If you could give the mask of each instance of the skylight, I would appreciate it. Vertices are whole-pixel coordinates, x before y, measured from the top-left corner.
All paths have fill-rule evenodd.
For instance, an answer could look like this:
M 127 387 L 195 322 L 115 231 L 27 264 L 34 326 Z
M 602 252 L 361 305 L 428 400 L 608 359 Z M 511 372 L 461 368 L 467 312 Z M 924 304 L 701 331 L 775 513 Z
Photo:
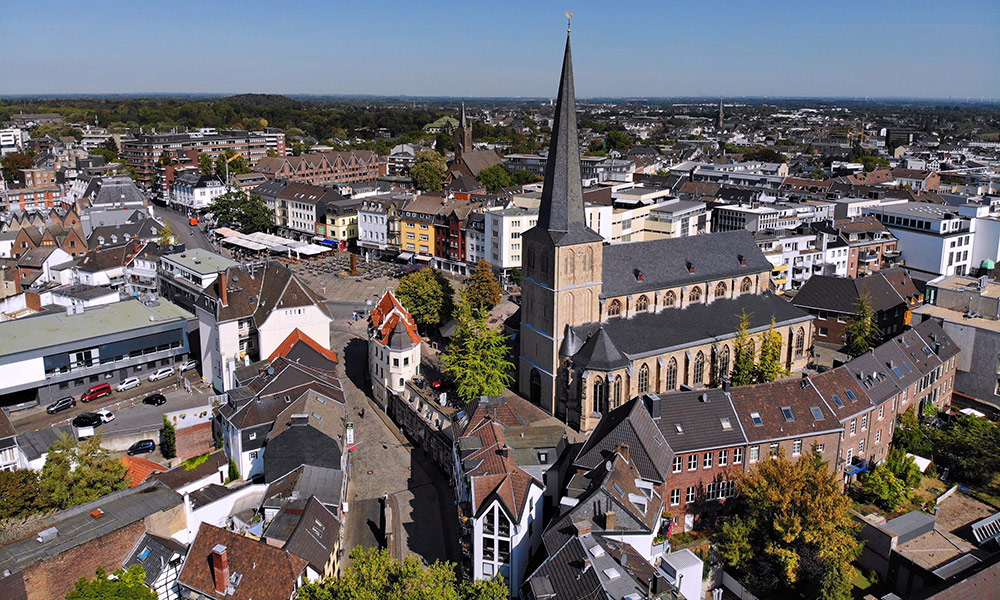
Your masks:
M 908 373 L 912 373 L 913 371 L 912 367 L 905 361 L 903 361 L 903 365 L 906 369 Z
M 892 370 L 895 375 L 900 379 L 903 379 L 904 375 L 902 371 L 902 370 L 897 367 L 893 367 Z
M 756 426 L 763 426 L 763 421 L 759 413 L 759 412 L 754 411 L 750 412 L 750 416 L 755 427 Z
M 683 428 L 681 424 L 676 422 L 675 427 L 678 434 L 683 434 Z
M 815 420 L 823 420 L 824 416 L 822 411 L 819 406 L 814 406 L 810 408 L 812 415 Z
M 846 392 L 845 392 L 848 397 L 852 402 L 856 402 L 857 401 L 857 397 L 856 396 L 852 390 L 846 390 Z
M 786 421 L 792 421 L 795 419 L 794 414 L 791 407 L 786 406 L 781 408 L 782 414 Z
M 841 399 L 838 395 L 833 395 L 832 398 L 835 404 L 838 408 L 844 408 L 845 405 Z
M 730 419 L 727 417 L 723 417 L 720 419 L 722 427 L 725 430 L 730 430 L 732 429 L 732 425 Z
M 616 483 L 613 483 L 613 487 L 615 491 L 620 495 L 618 496 L 624 497 L 624 492 L 620 486 Z
M 140 553 L 137 558 L 141 561 L 146 559 L 149 555 L 151 551 L 152 550 L 148 547 L 144 547 L 142 551 Z

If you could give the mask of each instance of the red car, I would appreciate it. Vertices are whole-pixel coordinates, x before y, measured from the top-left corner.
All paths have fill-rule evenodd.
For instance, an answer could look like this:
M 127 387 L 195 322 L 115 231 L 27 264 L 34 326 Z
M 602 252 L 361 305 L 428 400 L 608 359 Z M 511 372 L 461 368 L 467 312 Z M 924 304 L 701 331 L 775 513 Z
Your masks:
M 81 396 L 81 402 L 86 403 L 96 399 L 111 395 L 112 391 L 111 385 L 108 383 L 99 383 L 89 388 L 89 390 Z

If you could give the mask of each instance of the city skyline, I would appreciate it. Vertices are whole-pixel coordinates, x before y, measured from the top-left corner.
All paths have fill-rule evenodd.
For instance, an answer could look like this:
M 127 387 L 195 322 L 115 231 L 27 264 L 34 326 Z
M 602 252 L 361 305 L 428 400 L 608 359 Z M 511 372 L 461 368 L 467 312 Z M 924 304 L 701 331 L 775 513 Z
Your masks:
M 992 99 L 1000 97 L 1000 7 L 996 1 L 969 1 L 945 13 L 929 1 L 898 7 L 846 2 L 833 15 L 781 1 L 752 5 L 664 5 L 609 8 L 586 1 L 564 7 L 514 3 L 463 7 L 461 16 L 446 6 L 337 7 L 307 0 L 274 12 L 252 3 L 182 4 L 168 15 L 147 6 L 104 1 L 97 9 L 59 2 L 42 20 L 26 5 L 6 4 L 0 31 L 6 51 L 0 57 L 0 95 L 201 94 L 272 93 L 291 95 L 367 95 L 392 97 L 553 98 L 552 79 L 565 22 L 561 9 L 573 10 L 578 87 L 581 98 L 770 97 Z

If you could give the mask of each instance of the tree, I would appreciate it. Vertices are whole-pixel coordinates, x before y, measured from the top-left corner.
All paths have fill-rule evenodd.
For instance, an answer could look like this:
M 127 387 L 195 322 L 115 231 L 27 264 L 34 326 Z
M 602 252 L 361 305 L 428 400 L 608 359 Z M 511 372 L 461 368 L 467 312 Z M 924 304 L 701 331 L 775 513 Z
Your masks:
M 850 319 L 844 334 L 846 342 L 844 351 L 853 358 L 865 353 L 878 344 L 881 338 L 881 333 L 875 320 L 875 312 L 872 306 L 870 296 L 867 292 L 860 295 L 855 303 L 856 309 L 855 313 Z
M 782 364 L 782 352 L 783 340 L 781 334 L 775 330 L 775 319 L 773 316 L 769 328 L 763 335 L 762 339 L 759 360 L 755 370 L 755 383 L 766 383 L 774 381 L 789 374 Z
M 854 569 L 850 563 L 860 553 L 861 545 L 855 538 L 856 526 L 849 511 L 849 500 L 841 493 L 838 479 L 818 452 L 810 452 L 795 462 L 780 454 L 776 459 L 761 461 L 753 471 L 740 475 L 737 483 L 739 495 L 728 504 L 729 514 L 716 535 L 717 550 L 728 568 L 750 592 L 762 598 L 791 598 L 837 600 L 849 600 Z
M 96 435 L 77 443 L 70 435 L 64 434 L 51 446 L 40 476 L 41 497 L 47 499 L 48 506 L 39 506 L 39 509 L 51 508 L 62 509 L 88 502 L 118 490 L 128 487 L 127 468 L 118 457 L 101 447 L 101 434 Z
M 542 181 L 543 178 L 530 171 L 524 170 L 517 170 L 512 175 L 513 182 L 518 185 L 523 185 Z
M 388 550 L 356 546 L 350 553 L 351 564 L 340 577 L 329 578 L 317 583 L 309 583 L 298 590 L 298 598 L 302 600 L 505 600 L 509 595 L 509 591 L 501 578 L 457 584 L 454 567 L 451 563 L 437 561 L 426 568 L 415 555 L 409 555 L 401 562 L 394 561 Z
M 625 132 L 616 130 L 611 130 L 606 134 L 605 143 L 607 151 L 616 150 L 623 152 L 629 150 L 634 144 L 634 139 Z
M 24 152 L 12 152 L 5 155 L 0 163 L 3 173 L 3 178 L 9 182 L 13 181 L 17 178 L 19 170 L 24 169 L 29 169 L 34 167 L 34 160 L 31 154 Z
M 38 505 L 47 505 L 46 501 L 40 497 L 42 492 L 39 483 L 38 473 L 29 469 L 17 469 L 10 471 L 0 471 L 0 520 L 25 517 L 38 511 Z
M 904 482 L 899 479 L 887 468 L 883 465 L 874 465 L 870 471 L 859 478 L 861 486 L 861 492 L 864 500 L 873 503 L 886 510 L 893 511 L 905 502 L 909 495 L 909 491 Z
M 109 137 L 108 139 L 101 143 L 98 147 L 99 148 L 112 153 L 115 159 L 117 159 L 119 155 L 120 151 L 118 145 L 113 137 Z
M 173 243 L 174 235 L 170 227 L 169 223 L 164 222 L 164 223 L 160 231 L 159 242 L 163 245 L 169 245 Z
M 164 414 L 163 419 L 163 426 L 161 432 L 161 437 L 160 450 L 164 458 L 171 459 L 176 457 L 176 430 L 174 425 Z
M 443 180 L 447 167 L 443 157 L 435 151 L 429 150 L 423 150 L 417 154 L 414 160 L 414 165 L 410 168 L 410 173 L 418 189 L 434 192 L 438 192 L 442 190 L 443 186 Z
M 205 153 L 199 153 L 198 158 L 199 169 L 200 168 L 203 175 L 211 175 L 213 171 L 213 159 L 209 154 Z
M 236 226 L 244 233 L 252 233 L 266 230 L 274 225 L 273 213 L 266 205 L 262 196 L 255 194 L 248 199 L 242 192 L 230 188 L 227 192 L 216 198 L 210 206 L 209 211 L 214 213 L 215 221 L 220 225 Z
M 733 386 L 752 385 L 756 380 L 756 366 L 753 346 L 753 341 L 748 333 L 750 316 L 744 310 L 741 314 L 736 336 L 733 343 L 734 347 L 733 365 L 730 374 L 730 380 Z
M 499 330 L 489 327 L 487 311 L 474 311 L 472 303 L 467 293 L 463 293 L 463 298 L 458 307 L 458 327 L 449 344 L 447 350 L 441 357 L 444 372 L 456 385 L 459 397 L 466 401 L 482 396 L 498 396 L 513 379 L 510 373 L 514 366 L 508 359 L 509 349 L 506 337 Z
M 99 156 L 103 157 L 106 163 L 116 162 L 118 158 L 118 155 L 104 148 L 99 147 L 91 150 L 89 154 L 93 156 Z
M 425 268 L 402 277 L 395 293 L 396 297 L 410 313 L 418 324 L 426 328 L 438 326 L 450 320 L 453 309 L 453 289 L 450 283 L 432 268 Z
M 788 161 L 787 156 L 770 148 L 759 146 L 751 149 L 742 151 L 743 159 L 747 161 L 756 161 L 776 163 L 784 163 Z
M 494 193 L 503 188 L 511 186 L 513 181 L 507 169 L 502 165 L 497 164 L 480 171 L 477 179 L 490 193 Z
M 889 452 L 884 463 L 885 468 L 901 481 L 909 490 L 919 486 L 922 479 L 920 469 L 916 464 L 913 457 L 907 456 L 905 451 L 899 448 L 894 447 Z
M 990 483 L 1000 471 L 1000 427 L 986 418 L 960 414 L 944 429 L 924 428 L 930 433 L 933 443 L 933 458 L 936 465 L 949 469 L 949 478 L 973 485 L 984 485 Z
M 236 481 L 240 479 L 241 475 L 238 467 L 234 459 L 231 459 L 229 463 L 228 470 L 228 481 Z
M 927 430 L 920 424 L 915 406 L 910 406 L 905 412 L 897 417 L 898 425 L 895 429 L 892 442 L 894 448 L 920 456 L 927 457 L 931 456 L 933 442 Z
M 471 282 L 465 290 L 474 310 L 488 312 L 499 302 L 503 290 L 493 271 L 492 266 L 482 258 L 476 265 Z
M 435 138 L 435 151 L 444 157 L 449 152 L 454 152 L 456 149 L 456 145 L 454 137 L 444 132 L 439 132 Z M 464 150 L 472 151 L 472 148 L 465 148 Z
M 101 567 L 97 569 L 95 578 L 91 581 L 81 577 L 75 584 L 74 589 L 68 593 L 65 600 L 157 600 L 157 594 L 145 584 L 145 569 L 140 565 L 132 565 L 127 570 L 118 569 L 109 577 Z

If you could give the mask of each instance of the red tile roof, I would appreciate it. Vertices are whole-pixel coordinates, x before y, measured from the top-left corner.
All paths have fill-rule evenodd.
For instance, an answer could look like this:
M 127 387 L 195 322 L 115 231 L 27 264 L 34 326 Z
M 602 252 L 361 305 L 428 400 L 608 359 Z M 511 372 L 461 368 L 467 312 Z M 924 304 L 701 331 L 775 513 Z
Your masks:
M 414 345 L 422 342 L 417 330 L 417 326 L 413 318 L 410 314 L 395 297 L 391 291 L 386 291 L 382 298 L 370 314 L 370 323 L 375 330 L 373 336 L 377 342 L 383 345 L 388 345 L 389 337 L 399 324 L 403 324 L 410 340 Z
M 135 487 L 141 484 L 152 474 L 156 472 L 164 472 L 169 470 L 164 466 L 144 458 L 131 456 L 123 456 L 122 461 L 128 470 L 126 475 L 131 487 Z
M 300 342 L 304 343 L 317 352 L 329 360 L 335 363 L 337 362 L 336 354 L 331 350 L 324 348 L 317 342 L 299 329 L 296 328 L 281 342 L 267 359 L 268 364 L 279 357 L 286 357 L 295 345 Z
M 518 466 L 512 456 L 500 425 L 489 418 L 471 426 L 465 433 L 465 437 L 478 437 L 481 442 L 481 448 L 463 458 L 463 464 L 473 464 L 480 460 L 478 465 L 470 469 L 470 477 L 473 510 L 477 515 L 491 497 L 497 497 L 515 519 L 519 521 L 526 504 L 528 491 L 532 483 L 540 485 L 532 476 Z

